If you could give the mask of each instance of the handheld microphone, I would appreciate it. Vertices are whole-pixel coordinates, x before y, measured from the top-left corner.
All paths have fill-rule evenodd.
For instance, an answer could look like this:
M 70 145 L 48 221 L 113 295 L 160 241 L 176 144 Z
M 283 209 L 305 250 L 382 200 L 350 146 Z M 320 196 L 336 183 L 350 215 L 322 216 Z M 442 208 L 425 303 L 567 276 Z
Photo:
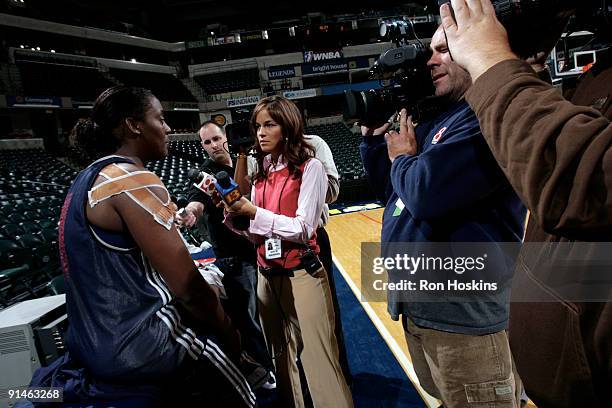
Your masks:
M 230 206 L 240 199 L 242 196 L 237 183 L 230 177 L 228 173 L 224 171 L 219 171 L 216 175 L 217 182 L 215 184 L 216 189 L 222 197 L 225 203 Z M 233 224 L 236 229 L 241 230 L 247 230 L 250 225 L 250 220 L 248 216 L 245 215 L 233 216 Z
M 215 185 L 216 181 L 215 177 L 203 171 L 194 168 L 188 171 L 188 178 L 193 184 L 193 186 L 210 196 L 215 189 Z
M 186 212 L 185 207 L 188 205 L 189 201 L 185 196 L 181 195 L 181 196 L 176 197 L 176 200 L 172 200 L 177 203 L 176 204 L 178 209 L 180 209 L 176 212 L 181 216 L 185 215 Z
M 193 168 L 189 170 L 187 175 L 189 180 L 193 183 L 199 183 L 202 179 L 202 174 L 199 169 L 195 168 Z
M 189 203 L 189 200 L 184 195 L 180 195 L 179 197 L 178 195 L 176 202 L 178 209 L 186 207 Z

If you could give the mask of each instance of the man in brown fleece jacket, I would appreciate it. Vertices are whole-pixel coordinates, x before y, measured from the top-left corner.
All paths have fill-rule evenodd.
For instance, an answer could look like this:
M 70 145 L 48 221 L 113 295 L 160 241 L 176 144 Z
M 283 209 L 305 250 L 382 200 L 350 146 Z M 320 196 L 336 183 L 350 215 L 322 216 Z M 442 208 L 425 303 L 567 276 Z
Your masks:
M 531 214 L 525 238 L 525 242 L 611 241 L 612 227 L 612 107 L 612 69 L 609 60 L 595 64 L 596 69 L 586 75 L 570 103 L 548 84 L 540 80 L 526 63 L 519 59 L 510 48 L 506 32 L 495 16 L 490 0 L 452 0 L 455 18 L 446 4 L 441 7 L 441 15 L 451 53 L 457 62 L 468 70 L 474 82 L 465 98 L 477 115 L 484 136 L 497 161 Z M 544 303 L 515 303 L 510 306 L 510 340 L 517 367 L 528 394 L 539 407 L 600 407 L 612 405 L 612 303 L 572 302 L 556 295 L 538 277 L 553 272 L 545 266 L 548 255 L 543 252 L 523 250 L 519 258 L 515 279 L 526 280 Z

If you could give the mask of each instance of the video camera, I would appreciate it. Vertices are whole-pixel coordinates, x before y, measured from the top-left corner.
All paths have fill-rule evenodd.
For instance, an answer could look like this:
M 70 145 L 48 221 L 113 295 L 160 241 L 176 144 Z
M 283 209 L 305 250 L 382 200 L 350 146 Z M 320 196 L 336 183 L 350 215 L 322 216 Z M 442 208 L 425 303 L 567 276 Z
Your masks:
M 395 43 L 396 47 L 382 53 L 369 71 L 369 79 L 374 80 L 389 81 L 382 88 L 363 91 L 344 91 L 343 118 L 349 123 L 358 122 L 369 127 L 378 127 L 390 120 L 402 108 L 406 108 L 415 121 L 426 119 L 437 113 L 442 108 L 441 99 L 433 97 L 434 89 L 429 71 L 426 65 L 430 52 L 425 43 L 419 39 L 410 20 L 385 21 L 380 27 L 380 36 Z M 505 26 L 512 50 L 524 59 L 541 51 L 550 51 L 553 47 L 566 27 L 570 16 L 574 13 L 583 24 L 597 32 L 610 31 L 610 7 L 598 0 L 492 0 L 498 19 Z M 451 0 L 437 0 L 438 6 Z
M 254 139 L 251 132 L 250 121 L 251 111 L 247 109 L 236 109 L 232 114 L 233 123 L 226 125 L 225 129 L 228 142 L 228 148 L 230 153 L 236 154 L 247 151 L 254 145 Z
M 434 95 L 434 88 L 429 71 L 426 64 L 431 54 L 427 44 L 420 40 L 416 34 L 413 23 L 409 20 L 394 20 L 383 22 L 380 26 L 380 36 L 395 43 L 396 47 L 382 53 L 369 71 L 369 80 L 387 81 L 383 88 L 360 91 L 345 90 L 344 94 L 343 115 L 346 122 L 351 123 L 358 122 L 369 127 L 379 127 L 403 107 L 407 109 L 415 121 L 425 117 L 433 109 L 433 105 L 426 102 Z

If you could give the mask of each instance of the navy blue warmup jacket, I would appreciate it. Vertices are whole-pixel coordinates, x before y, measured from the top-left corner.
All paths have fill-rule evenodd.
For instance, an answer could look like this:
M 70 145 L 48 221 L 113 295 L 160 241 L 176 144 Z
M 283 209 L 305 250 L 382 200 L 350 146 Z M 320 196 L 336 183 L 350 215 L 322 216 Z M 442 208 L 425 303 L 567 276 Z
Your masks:
M 477 118 L 466 102 L 462 100 L 432 121 L 419 124 L 416 129 L 418 155 L 399 155 L 391 165 L 383 135 L 364 137 L 360 150 L 368 179 L 380 199 L 386 203 L 382 230 L 383 256 L 394 256 L 384 252 L 384 244 L 392 242 L 519 242 L 522 237 L 526 211 L 506 179 L 491 153 L 481 133 Z M 508 305 L 506 301 L 494 301 L 490 299 L 474 302 L 400 302 L 396 292 L 388 291 L 388 311 L 395 321 L 404 313 L 419 326 L 456 333 L 480 335 L 506 329 L 508 320 Z

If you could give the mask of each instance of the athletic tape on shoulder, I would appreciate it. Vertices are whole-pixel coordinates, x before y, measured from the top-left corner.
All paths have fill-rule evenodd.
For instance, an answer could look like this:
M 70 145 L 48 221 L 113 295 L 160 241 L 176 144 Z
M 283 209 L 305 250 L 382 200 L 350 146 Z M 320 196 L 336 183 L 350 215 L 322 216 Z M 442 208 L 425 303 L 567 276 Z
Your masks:
M 167 190 L 161 181 L 154 173 L 147 171 L 141 171 L 129 172 L 114 164 L 110 164 L 99 173 L 107 179 L 103 182 L 92 188 L 88 193 L 88 199 L 90 207 L 92 207 L 107 199 L 119 194 L 124 193 L 141 207 L 151 214 L 156 221 L 167 229 L 171 228 L 176 210 L 176 205 L 170 201 L 170 196 Z M 151 188 L 161 188 L 166 194 L 168 198 L 164 203 L 156 194 L 151 191 Z

